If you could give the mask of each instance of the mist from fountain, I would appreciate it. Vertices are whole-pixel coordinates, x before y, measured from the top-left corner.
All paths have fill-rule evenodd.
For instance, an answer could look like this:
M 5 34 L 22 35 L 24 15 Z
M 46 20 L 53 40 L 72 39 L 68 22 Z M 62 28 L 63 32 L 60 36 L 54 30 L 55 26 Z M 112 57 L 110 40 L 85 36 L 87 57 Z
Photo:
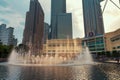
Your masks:
M 15 50 L 13 50 L 9 58 L 8 64 L 9 62 L 9 64 L 18 65 L 56 65 L 65 64 L 74 65 L 78 64 L 76 65 L 81 64 L 93 64 L 93 62 L 89 49 L 86 45 L 86 44 L 85 42 L 82 50 L 82 53 L 76 54 L 75 57 L 70 56 L 69 53 L 70 48 L 69 47 L 69 40 L 66 48 L 67 49 L 65 50 L 69 52 L 66 52 L 66 56 L 62 56 L 62 53 L 61 56 L 57 53 L 54 55 L 53 56 L 51 52 L 51 54 L 39 55 L 36 56 L 32 54 L 30 50 L 29 49 L 28 53 L 20 53 Z M 77 45 L 76 41 L 75 43 L 74 41 L 74 45 Z M 61 45 L 60 48 L 62 48 Z
M 21 53 L 23 54 L 18 53 L 14 50 L 13 50 L 9 58 L 8 62 L 9 64 L 20 65 L 32 64 L 43 65 L 47 65 L 58 64 L 63 62 L 66 61 L 66 58 L 61 56 L 59 57 L 57 54 L 54 56 L 46 54 L 47 55 L 40 55 L 42 56 L 38 55 L 36 56 L 31 54 L 30 51 L 26 54 L 25 52 L 25 54 Z
M 84 47 L 82 53 L 79 55 L 77 57 L 75 61 L 75 63 L 82 64 L 93 64 L 94 63 L 93 60 L 92 55 L 91 55 L 88 47 Z

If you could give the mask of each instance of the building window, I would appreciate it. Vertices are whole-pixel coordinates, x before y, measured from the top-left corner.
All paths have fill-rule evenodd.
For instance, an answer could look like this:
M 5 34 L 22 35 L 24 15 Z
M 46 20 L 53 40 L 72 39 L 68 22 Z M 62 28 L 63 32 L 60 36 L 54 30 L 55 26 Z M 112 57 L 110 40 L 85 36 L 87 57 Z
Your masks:
M 48 52 L 51 52 L 51 50 L 48 50 Z
M 104 51 L 104 48 L 97 48 L 97 50 L 102 51 Z
M 90 51 L 96 51 L 96 49 L 92 49 L 94 48 L 90 49 Z
M 53 46 L 49 45 L 47 46 L 51 47 Z
M 120 46 L 116 47 L 119 49 L 120 49 Z
M 116 47 L 113 47 L 113 49 L 116 49 Z
M 56 47 L 55 43 L 54 45 L 53 43 L 53 47 Z
M 58 47 L 61 45 L 57 44 L 57 48 Z
M 112 43 L 113 42 L 120 40 L 120 35 L 116 36 L 112 38 L 111 39 Z
M 51 51 L 54 52 L 55 52 L 55 50 Z

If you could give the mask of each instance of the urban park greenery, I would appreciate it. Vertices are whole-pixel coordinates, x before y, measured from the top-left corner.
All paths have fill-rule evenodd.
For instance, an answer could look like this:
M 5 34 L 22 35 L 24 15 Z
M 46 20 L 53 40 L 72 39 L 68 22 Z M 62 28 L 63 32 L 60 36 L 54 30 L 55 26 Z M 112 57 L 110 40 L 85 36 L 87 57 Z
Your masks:
M 13 48 L 13 45 L 8 45 L 10 46 L 0 44 L 0 58 L 7 58 L 10 54 Z
M 99 52 L 97 53 L 98 57 L 105 57 L 112 58 L 116 58 L 120 57 L 120 51 L 111 51 L 113 52 L 107 51 L 102 51 L 104 52 Z

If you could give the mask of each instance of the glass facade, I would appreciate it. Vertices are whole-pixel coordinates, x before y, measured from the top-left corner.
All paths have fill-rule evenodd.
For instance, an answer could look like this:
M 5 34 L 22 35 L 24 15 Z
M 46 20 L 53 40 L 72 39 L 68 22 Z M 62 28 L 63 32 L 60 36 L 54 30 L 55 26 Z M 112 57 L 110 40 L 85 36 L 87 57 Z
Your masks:
M 83 41 L 83 47 L 85 42 L 86 42 L 86 44 L 89 48 L 90 51 L 94 53 L 95 52 L 100 52 L 105 51 L 105 44 L 104 37 L 102 36 L 98 36 L 90 38 L 85 38 Z
M 69 39 L 72 39 L 72 14 L 70 13 L 63 13 L 58 15 L 57 24 L 57 39 L 67 39 L 69 36 Z
M 51 38 L 53 39 L 57 39 L 57 18 L 60 13 L 66 13 L 66 0 L 51 0 Z
M 51 33 L 50 38 L 51 39 L 66 39 L 68 35 L 70 39 L 71 37 L 72 39 L 72 17 L 71 13 L 66 13 L 66 0 L 51 0 L 51 30 L 50 35 Z
M 82 0 L 83 4 L 83 9 L 84 21 L 85 33 L 85 37 L 91 37 L 101 35 L 105 34 L 104 33 L 104 26 L 103 21 L 102 12 L 100 4 L 101 1 L 104 1 L 102 0 Z

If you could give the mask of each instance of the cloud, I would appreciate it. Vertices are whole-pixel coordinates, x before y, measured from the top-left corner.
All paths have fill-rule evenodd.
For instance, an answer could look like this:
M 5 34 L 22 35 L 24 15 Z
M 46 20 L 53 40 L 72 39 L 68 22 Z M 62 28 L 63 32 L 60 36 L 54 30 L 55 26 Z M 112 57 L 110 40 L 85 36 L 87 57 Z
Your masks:
M 16 27 L 20 27 L 22 25 L 19 23 L 24 22 L 24 18 L 21 14 L 15 13 L 10 13 L 8 14 L 0 14 L 0 18 L 2 22 L 4 22 L 9 26 Z M 7 20 L 7 24 L 6 22 Z
M 107 21 L 104 22 L 109 23 L 109 26 L 108 24 L 105 28 L 106 32 L 109 32 L 114 31 L 120 28 L 120 21 L 119 23 L 120 19 L 120 16 L 117 17 L 119 18 L 114 19 L 113 17 L 109 18 L 111 20 Z M 111 22 L 112 23 L 110 23 L 110 22 Z
M 12 9 L 8 7 L 6 7 L 0 6 L 0 14 L 4 13 L 5 14 L 13 12 L 12 11 Z
M 27 8 L 26 4 L 24 7 L 22 3 L 23 3 L 21 0 L 21 3 L 19 0 L 17 0 L 15 1 L 19 1 L 20 2 L 14 2 L 15 0 L 13 1 L 14 0 L 4 0 L 4 3 L 6 3 L 6 6 L 1 6 L 2 3 L 0 1 L 0 24 L 5 23 L 3 24 L 7 24 L 7 27 L 14 27 L 15 28 L 14 31 L 15 37 L 18 38 L 19 43 L 20 43 L 22 39 L 24 26 L 25 20 L 25 14 L 27 10 L 26 8 Z M 28 2 L 27 4 L 29 4 Z M 21 5 L 22 4 L 22 7 Z
M 29 8 L 29 4 L 30 0 L 4 0 L 8 5 L 10 8 L 16 12 L 23 14 L 27 13 L 26 12 Z
M 21 8 L 24 6 L 22 6 L 24 2 L 25 1 L 21 2 L 23 1 L 20 2 L 19 0 L 0 0 L 0 2 L 3 2 L 1 3 L 0 3 L 0 20 L 1 18 L 0 23 L 5 23 L 9 26 L 16 27 L 24 26 L 20 24 L 22 23 L 20 22 L 25 22 L 25 13 L 27 12 L 21 12 L 24 11 L 24 8 L 20 10 L 20 6 Z M 6 4 L 6 7 L 2 6 L 1 7 L 2 4 Z M 26 7 L 25 5 L 24 7 Z
M 22 15 L 18 13 L 13 11 L 14 12 L 10 13 L 0 14 L 0 24 L 5 23 L 3 24 L 7 24 L 7 27 L 14 27 L 15 28 L 14 31 L 15 36 L 18 40 L 20 44 L 22 39 L 23 34 L 24 24 L 25 19 L 23 15 L 22 17 Z
M 73 16 L 73 24 L 74 38 L 77 37 L 84 37 L 84 26 L 83 15 L 82 4 L 82 0 L 81 1 L 75 0 L 67 0 L 67 8 L 68 12 L 72 12 Z M 103 17 L 104 22 L 105 32 L 110 32 L 115 30 L 119 28 L 120 28 L 120 22 L 119 24 L 120 18 L 120 9 L 119 9 L 109 1 L 104 12 Z M 105 2 L 104 0 L 101 4 L 101 8 L 103 9 Z M 118 0 L 114 0 L 114 1 L 119 7 L 119 2 Z
M 3 23 L 9 24 L 9 21 L 5 19 L 0 19 L 0 22 Z
M 0 0 L 0 6 L 6 7 L 8 5 L 5 0 Z
M 81 38 L 84 37 L 84 33 L 83 20 L 82 6 L 82 1 L 74 0 L 67 0 L 67 12 L 71 12 L 72 13 L 73 21 L 73 32 L 74 38 L 79 37 Z
M 45 23 L 46 21 L 49 25 L 50 23 L 51 15 L 50 17 L 51 13 L 51 0 L 39 0 L 40 3 L 44 11 L 45 15 Z
M 114 4 L 109 1 L 103 14 L 104 23 L 105 29 L 106 32 L 110 32 L 115 30 L 119 28 L 120 28 L 120 22 L 119 24 L 120 18 L 120 9 L 117 8 Z M 119 1 L 118 0 L 114 0 L 114 1 L 120 8 L 119 4 Z M 103 9 L 105 2 L 103 1 L 101 5 L 102 5 L 102 9 Z
M 23 34 L 24 27 L 16 27 L 14 32 L 15 36 L 18 40 L 18 44 L 20 44 L 22 42 Z

